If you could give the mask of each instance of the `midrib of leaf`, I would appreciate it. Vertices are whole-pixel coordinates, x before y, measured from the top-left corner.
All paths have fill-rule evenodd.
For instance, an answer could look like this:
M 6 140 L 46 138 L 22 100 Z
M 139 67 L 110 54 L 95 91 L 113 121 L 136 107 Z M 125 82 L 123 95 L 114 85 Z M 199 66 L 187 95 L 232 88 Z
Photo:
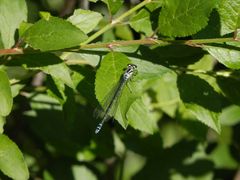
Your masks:
M 115 81 L 116 83 L 118 81 L 117 72 L 116 63 L 115 65 L 116 60 L 114 54 L 113 53 L 111 54 L 112 58 L 112 66 L 114 71 L 114 75 Z

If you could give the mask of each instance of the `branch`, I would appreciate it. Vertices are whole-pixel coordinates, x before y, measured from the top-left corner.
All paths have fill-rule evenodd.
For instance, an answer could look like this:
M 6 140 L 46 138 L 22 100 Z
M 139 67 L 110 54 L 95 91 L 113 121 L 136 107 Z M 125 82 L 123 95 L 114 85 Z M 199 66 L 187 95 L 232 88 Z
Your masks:
M 239 39 L 229 38 L 222 38 L 204 39 L 184 40 L 175 40 L 161 39 L 149 38 L 145 38 L 147 39 L 134 40 L 120 41 L 116 41 L 104 43 L 94 43 L 82 45 L 81 46 L 77 48 L 73 48 L 63 49 L 60 51 L 77 51 L 83 49 L 87 50 L 85 49 L 105 48 L 111 48 L 124 46 L 137 45 L 168 45 L 173 44 L 186 45 L 196 47 L 202 47 L 204 43 L 205 44 L 214 43 L 233 42 L 239 41 Z M 39 53 L 39 50 L 35 50 L 23 51 L 25 49 L 17 48 L 13 48 L 11 49 L 0 49 L 0 55 L 11 55 L 33 53 Z M 59 51 L 61 50 L 56 50 Z

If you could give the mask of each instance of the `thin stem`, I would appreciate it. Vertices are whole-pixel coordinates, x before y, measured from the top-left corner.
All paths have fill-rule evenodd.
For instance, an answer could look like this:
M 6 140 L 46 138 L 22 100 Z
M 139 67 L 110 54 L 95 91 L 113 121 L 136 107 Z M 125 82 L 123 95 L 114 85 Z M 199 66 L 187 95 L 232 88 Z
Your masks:
M 158 40 L 151 38 L 147 38 L 145 39 L 135 40 L 121 41 L 117 41 L 106 43 L 95 43 L 83 45 L 82 44 L 81 49 L 85 49 L 100 48 L 105 48 L 112 47 L 117 46 L 115 47 L 121 46 L 138 45 L 150 45 L 159 44 L 166 45 L 171 43 L 169 43 L 164 41 Z
M 232 38 L 222 38 L 208 39 L 204 39 L 186 40 L 167 40 L 163 39 L 159 40 L 154 38 L 147 38 L 145 39 L 135 40 L 121 41 L 117 41 L 106 43 L 95 43 L 83 45 L 82 44 L 81 49 L 86 49 L 101 48 L 105 48 L 117 46 L 117 47 L 120 46 L 139 45 L 154 45 L 156 44 L 161 45 L 176 44 L 180 44 L 192 46 L 197 46 L 201 47 L 203 45 L 201 44 L 218 43 L 238 41 Z
M 212 39 L 202 39 L 190 40 L 184 41 L 183 40 L 184 44 L 188 45 L 195 44 L 201 44 L 216 43 L 220 43 L 232 41 L 237 41 L 236 39 L 232 38 L 214 38 Z
M 116 41 L 105 43 L 94 43 L 82 45 L 81 46 L 80 48 L 73 48 L 62 50 L 63 51 L 78 51 L 81 49 L 86 49 L 103 48 L 107 48 L 112 47 L 110 48 L 123 46 L 138 45 L 162 45 L 175 44 L 192 46 L 197 47 L 201 47 L 205 44 L 214 43 L 233 42 L 235 42 L 239 41 L 239 39 L 229 38 L 223 38 L 205 39 L 185 40 L 175 40 L 161 39 L 149 38 L 145 38 L 147 39 L 134 40 L 120 41 Z M 32 50 L 24 51 L 20 48 L 14 48 L 10 49 L 0 49 L 0 55 L 10 55 L 34 53 L 39 53 L 39 51 Z
M 10 49 L 0 49 L 0 55 L 12 55 L 19 54 L 23 54 L 23 49 L 19 48 L 14 48 Z
M 109 24 L 108 24 L 104 27 L 88 38 L 88 40 L 80 44 L 80 46 L 85 45 L 89 43 L 113 27 L 117 24 L 121 22 L 122 20 L 130 15 L 136 11 L 152 1 L 153 0 L 144 0 L 144 1 L 135 6 L 131 9 L 124 13 L 120 16 L 114 20 Z

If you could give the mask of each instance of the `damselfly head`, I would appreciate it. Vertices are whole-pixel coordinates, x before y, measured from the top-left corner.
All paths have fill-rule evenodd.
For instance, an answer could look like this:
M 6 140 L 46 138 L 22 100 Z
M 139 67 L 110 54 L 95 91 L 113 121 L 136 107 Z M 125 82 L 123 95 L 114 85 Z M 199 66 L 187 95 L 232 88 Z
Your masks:
M 128 64 L 127 67 L 129 69 L 137 69 L 137 65 L 133 64 Z
M 123 78 L 125 81 L 129 79 L 134 75 L 137 73 L 137 66 L 134 64 L 128 64 L 127 66 L 127 70 L 126 68 L 124 75 L 123 73 Z

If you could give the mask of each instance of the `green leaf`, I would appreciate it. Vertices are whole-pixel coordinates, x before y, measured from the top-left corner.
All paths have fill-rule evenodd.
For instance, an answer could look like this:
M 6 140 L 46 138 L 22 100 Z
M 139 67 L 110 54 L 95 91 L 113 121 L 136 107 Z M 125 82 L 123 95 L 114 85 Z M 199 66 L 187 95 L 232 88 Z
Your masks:
M 52 65 L 40 68 L 41 70 L 47 74 L 51 75 L 53 77 L 60 82 L 61 82 L 72 88 L 74 88 L 74 86 L 70 75 L 70 71 L 68 67 L 63 63 L 59 63 L 61 64 Z
M 2 41 L 1 32 L 0 34 L 0 49 L 4 49 L 4 45 Z
M 180 66 L 180 67 L 195 63 L 196 62 L 200 59 L 202 58 L 205 53 L 201 48 L 197 48 L 188 46 L 180 45 L 168 45 L 164 46 L 150 47 L 152 48 L 141 46 L 140 51 L 145 60 L 153 61 L 160 64 L 168 67 L 169 66 Z
M 61 60 L 62 59 L 69 65 L 75 65 L 84 64 L 88 64 L 95 67 L 99 63 L 101 56 L 93 54 L 83 53 L 68 52 L 64 52 L 61 56 Z
M 74 86 L 70 75 L 70 71 L 68 67 L 66 65 L 59 57 L 54 55 L 55 54 L 47 53 L 42 53 L 38 54 L 28 54 L 15 57 L 15 59 L 9 63 L 9 65 L 16 66 L 20 66 L 20 65 L 28 69 L 35 70 L 41 70 L 47 74 L 51 75 L 53 77 L 59 81 L 67 85 L 72 88 L 74 88 Z
M 124 40 L 130 40 L 134 39 L 132 31 L 129 26 L 123 25 L 122 26 L 118 26 L 114 29 L 116 29 L 115 33 L 116 37 L 120 38 Z M 125 45 L 124 47 L 126 47 Z
M 0 133 L 1 135 L 4 131 L 4 127 L 6 120 L 3 116 L 0 116 Z
M 181 0 L 183 1 L 175 0 L 169 0 L 164 3 L 159 19 L 159 32 L 164 35 L 166 36 L 177 37 L 181 37 L 188 36 L 194 34 L 202 29 L 206 26 L 208 22 L 208 18 L 212 10 L 215 6 L 216 2 L 216 0 L 194 0 L 196 1 L 190 0 Z
M 149 103 L 144 102 L 143 98 L 138 98 L 131 106 L 127 114 L 127 118 L 129 121 L 129 125 L 130 125 L 135 129 L 146 132 L 152 134 L 156 131 L 157 127 L 157 122 L 154 118 L 152 114 L 150 112 L 150 103 L 148 102 Z
M 215 45 L 211 46 L 209 45 L 204 45 L 203 48 L 207 51 L 216 59 L 221 63 L 225 65 L 226 67 L 234 69 L 240 69 L 240 46 L 237 47 L 229 45 L 223 45 L 225 46 L 218 44 L 220 45 Z M 240 45 L 240 42 L 239 44 Z
M 193 39 L 204 39 L 217 38 L 221 38 L 221 36 L 220 32 L 221 26 L 219 14 L 216 9 L 213 9 L 209 18 L 208 25 L 204 28 L 192 36 Z
M 82 31 L 69 22 L 59 18 L 55 17 L 50 17 L 49 20 L 43 19 L 40 20 L 29 28 L 24 34 L 23 37 L 26 42 L 31 46 L 36 49 L 40 49 L 42 51 L 58 50 L 61 49 L 68 48 L 76 46 L 79 46 L 81 42 L 86 41 L 87 37 Z
M 97 103 L 94 90 L 94 86 L 95 76 L 96 74 L 95 69 L 94 69 L 89 66 L 71 66 L 72 74 L 72 78 L 76 89 L 81 95 L 82 96 L 88 100 L 90 104 L 96 105 Z
M 109 10 L 112 15 L 116 13 L 121 7 L 123 3 L 123 0 L 102 0 L 107 6 Z
M 216 168 L 220 169 L 224 168 L 229 169 L 234 169 L 238 167 L 238 162 L 233 158 L 231 150 L 229 147 L 229 145 L 225 143 L 219 143 L 212 153 L 209 156 L 215 165 Z
M 146 159 L 145 157 L 138 154 L 133 151 L 127 150 L 124 155 L 125 156 L 124 159 L 125 159 L 123 169 L 123 174 L 122 179 L 127 180 L 133 179 L 134 175 L 142 169 L 146 161 Z
M 63 82 L 59 80 L 58 80 L 51 76 L 47 76 L 46 84 L 47 88 L 47 91 L 48 95 L 58 100 L 61 105 L 63 105 L 65 102 L 67 98 L 65 94 L 64 95 L 65 87 L 65 86 Z
M 50 13 L 48 12 L 43 11 L 39 12 L 39 14 L 42 19 L 49 20 L 50 18 L 51 17 L 52 17 Z
M 200 121 L 213 129 L 217 132 L 220 133 L 220 123 L 218 117 L 222 107 L 221 97 L 218 93 L 214 91 L 213 87 L 212 87 L 205 81 L 196 76 L 195 76 L 187 74 L 185 75 L 179 75 L 177 83 L 181 100 L 183 101 L 186 108 Z
M 98 24 L 102 18 L 103 18 L 101 14 L 93 11 L 80 9 L 76 9 L 78 10 L 75 10 L 73 15 L 68 18 L 68 22 L 69 21 L 80 29 L 86 34 L 92 31 Z
M 19 36 L 22 37 L 23 35 L 26 31 L 26 30 L 30 28 L 33 24 L 25 22 L 23 22 L 20 24 L 19 31 Z
M 176 84 L 177 79 L 177 75 L 174 73 L 168 73 L 165 75 L 163 75 L 163 77 L 153 82 L 151 88 L 152 88 L 154 92 L 154 97 L 152 97 L 158 101 L 154 102 L 154 108 L 159 108 L 165 113 L 169 116 L 173 118 L 175 117 L 175 113 L 178 106 L 178 104 L 180 100 L 179 94 L 177 88 L 177 82 Z
M 12 97 L 10 85 L 8 77 L 5 71 L 4 71 L 0 69 L 0 99 L 1 99 L 0 104 L 0 116 L 7 116 L 11 111 L 13 103 L 13 99 Z
M 185 106 L 189 112 L 193 114 L 198 120 L 214 130 L 219 134 L 220 134 L 221 130 L 220 122 L 219 120 L 219 116 L 220 114 L 209 110 L 203 107 L 196 104 L 185 103 Z
M 219 13 L 221 22 L 221 35 L 224 35 L 232 32 L 239 28 L 240 28 L 240 25 L 238 21 L 239 21 L 240 17 L 240 10 L 239 12 L 240 6 L 240 0 L 220 0 L 218 4 L 217 9 Z
M 146 36 L 149 36 L 153 34 L 153 32 L 150 19 L 150 12 L 148 10 L 144 9 L 141 10 L 129 20 L 131 21 L 129 22 L 131 27 L 136 31 L 140 33 L 145 33 Z
M 72 170 L 74 179 L 83 180 L 97 180 L 97 178 L 95 174 L 89 169 L 85 166 L 81 165 L 82 166 L 77 165 L 73 165 L 75 166 L 72 166 Z
M 219 86 L 224 95 L 233 103 L 240 106 L 240 91 L 239 93 L 240 85 L 240 81 L 237 74 L 236 73 L 236 77 L 232 76 L 234 77 L 217 77 L 217 83 Z
M 189 69 L 196 70 L 202 70 L 209 71 L 213 70 L 213 68 L 215 64 L 214 58 L 211 55 L 207 54 L 203 56 L 200 60 L 193 64 L 188 66 Z
M 231 126 L 233 126 L 240 122 L 240 107 L 235 105 L 231 105 L 231 106 L 224 108 L 219 118 L 220 118 L 220 120 L 221 124 Z
M 131 58 L 132 63 L 136 64 L 138 68 L 138 73 L 134 79 L 136 79 L 135 82 L 143 80 L 152 80 L 162 78 L 165 74 L 169 73 L 173 73 L 173 71 L 166 67 L 161 65 L 155 64 L 154 63 L 143 60 L 144 59 Z M 140 82 L 136 83 L 139 84 L 139 83 Z
M 11 85 L 11 90 L 12 96 L 13 98 L 17 96 L 20 92 L 20 90 L 26 85 L 24 84 L 15 84 Z
M 0 134 L 0 169 L 3 173 L 11 178 L 18 180 L 27 180 L 29 177 L 29 175 L 27 167 L 24 161 L 23 156 L 17 145 L 6 136 L 2 134 L 1 136 Z
M 16 29 L 17 29 L 22 21 L 26 21 L 27 19 L 27 8 L 25 0 L 10 1 L 8 0 L 0 0 L 0 32 L 4 48 L 9 48 L 14 45 L 14 37 Z

